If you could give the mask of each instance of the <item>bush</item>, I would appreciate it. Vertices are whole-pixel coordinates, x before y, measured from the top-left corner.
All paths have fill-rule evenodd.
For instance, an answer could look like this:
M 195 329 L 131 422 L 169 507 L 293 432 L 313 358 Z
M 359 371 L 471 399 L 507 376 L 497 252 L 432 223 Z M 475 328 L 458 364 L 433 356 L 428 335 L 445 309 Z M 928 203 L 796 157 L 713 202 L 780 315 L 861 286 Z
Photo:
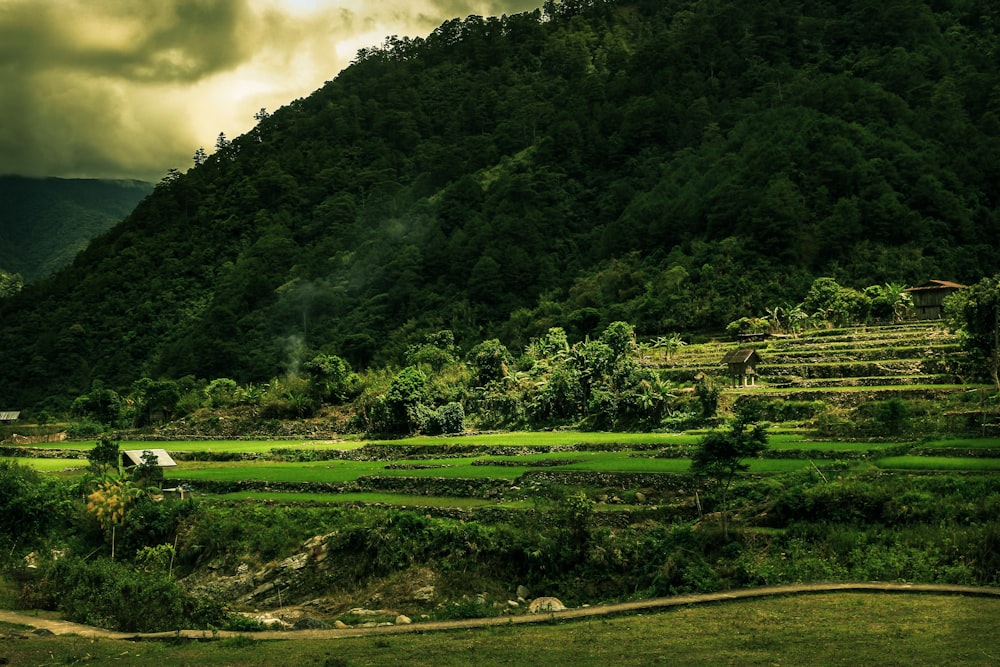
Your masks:
M 220 604 L 205 599 L 189 596 L 165 572 L 143 571 L 121 563 L 101 558 L 89 561 L 76 557 L 69 557 L 44 564 L 37 589 L 39 600 L 47 601 L 46 607 L 63 611 L 69 620 L 123 632 L 155 632 L 186 628 L 204 628 L 223 624 L 227 617 Z
M 429 434 L 434 435 L 444 433 L 459 433 L 463 431 L 465 415 L 463 406 L 457 402 L 451 402 L 435 410 L 429 415 L 425 431 Z
M 41 475 L 33 469 L 11 461 L 0 461 L 0 558 L 12 557 L 18 551 L 29 551 L 34 544 L 46 537 L 47 533 L 69 517 L 71 510 L 71 490 L 69 486 Z

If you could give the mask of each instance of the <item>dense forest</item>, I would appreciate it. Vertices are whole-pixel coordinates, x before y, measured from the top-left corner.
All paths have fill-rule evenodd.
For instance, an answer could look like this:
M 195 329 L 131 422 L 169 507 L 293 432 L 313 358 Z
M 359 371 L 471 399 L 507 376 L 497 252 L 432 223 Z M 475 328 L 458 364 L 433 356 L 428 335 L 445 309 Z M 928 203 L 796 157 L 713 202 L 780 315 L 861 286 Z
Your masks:
M 854 288 L 939 278 L 971 284 L 1000 268 L 1000 6 L 990 0 L 768 0 L 567 0 L 519 15 L 449 20 L 423 39 L 388 37 L 382 45 L 360 51 L 352 65 L 318 91 L 271 113 L 261 110 L 255 129 L 231 141 L 221 135 L 212 155 L 199 151 L 187 172 L 172 170 L 126 220 L 98 238 L 66 268 L 0 302 L 0 402 L 6 407 L 61 406 L 95 386 L 125 387 L 139 378 L 232 378 L 241 383 L 265 380 L 319 354 L 339 355 L 355 368 L 402 364 L 410 347 L 445 329 L 461 352 L 494 337 L 515 350 L 561 326 L 573 342 L 597 336 L 615 321 L 631 322 L 640 338 L 670 332 L 720 329 L 733 320 L 799 300 L 822 275 Z
M 27 282 L 35 281 L 71 263 L 75 255 L 85 248 L 91 239 L 104 233 L 127 216 L 152 189 L 152 184 L 139 181 L 52 178 L 42 179 L 0 175 L 0 201 L 3 205 L 0 215 L 0 270 L 19 275 Z

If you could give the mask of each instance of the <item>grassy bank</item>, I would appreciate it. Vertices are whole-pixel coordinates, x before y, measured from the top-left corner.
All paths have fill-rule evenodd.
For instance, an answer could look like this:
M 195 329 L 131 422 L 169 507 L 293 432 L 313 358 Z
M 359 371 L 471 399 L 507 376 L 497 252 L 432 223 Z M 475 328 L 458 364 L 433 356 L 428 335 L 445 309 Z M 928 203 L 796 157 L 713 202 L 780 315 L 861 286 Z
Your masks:
M 69 664 L 108 665 L 137 664 L 217 666 L 239 664 L 245 666 L 321 665 L 336 666 L 399 664 L 440 667 L 471 664 L 494 665 L 571 664 L 580 666 L 617 664 L 748 665 L 995 665 L 1000 658 L 1000 637 L 996 633 L 996 618 L 1000 617 L 1000 600 L 938 595 L 830 594 L 825 595 L 754 600 L 681 608 L 661 613 L 529 626 L 506 626 L 425 634 L 388 635 L 332 640 L 289 634 L 289 640 L 257 641 L 250 635 L 210 642 L 170 641 L 131 642 L 75 637 L 40 637 L 0 643 L 0 657 L 15 665 Z

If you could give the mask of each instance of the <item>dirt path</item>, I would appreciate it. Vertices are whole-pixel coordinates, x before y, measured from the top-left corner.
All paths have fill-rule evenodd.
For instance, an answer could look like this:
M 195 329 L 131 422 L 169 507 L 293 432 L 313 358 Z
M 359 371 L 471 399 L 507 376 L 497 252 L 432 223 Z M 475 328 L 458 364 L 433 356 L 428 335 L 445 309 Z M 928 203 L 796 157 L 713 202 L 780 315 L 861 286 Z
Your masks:
M 184 638 L 203 640 L 249 635 L 256 639 L 330 639 L 412 632 L 424 632 L 544 622 L 626 614 L 642 611 L 659 610 L 680 606 L 779 596 L 848 592 L 949 594 L 1000 598 L 1000 588 L 922 584 L 836 583 L 790 585 L 737 590 L 717 593 L 659 598 L 633 602 L 583 607 L 548 613 L 421 623 L 368 628 L 326 629 L 287 631 L 236 632 L 226 631 L 183 630 L 155 633 L 122 633 L 64 621 L 52 620 L 15 612 L 0 610 L 0 621 L 25 625 L 49 631 L 57 635 L 70 634 L 86 637 L 100 637 L 126 640 Z

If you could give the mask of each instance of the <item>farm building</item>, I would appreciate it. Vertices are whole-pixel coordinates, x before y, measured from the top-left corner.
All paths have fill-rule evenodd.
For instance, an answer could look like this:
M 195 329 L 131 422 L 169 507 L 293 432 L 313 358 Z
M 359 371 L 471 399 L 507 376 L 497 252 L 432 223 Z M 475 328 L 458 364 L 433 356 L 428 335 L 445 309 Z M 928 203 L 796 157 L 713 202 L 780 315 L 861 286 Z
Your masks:
M 761 358 L 755 349 L 737 349 L 726 354 L 721 363 L 727 364 L 729 376 L 734 379 L 735 386 L 751 386 L 755 385 L 755 379 L 757 374 L 756 369 L 757 364 L 761 362 Z
M 171 467 L 176 466 L 176 463 L 164 449 L 146 449 L 144 450 L 130 450 L 122 452 L 122 467 L 127 470 L 134 468 L 142 464 L 143 455 L 148 451 L 156 457 L 156 466 L 160 468 Z
M 19 417 L 20 413 L 19 411 L 0 411 L 0 422 L 10 422 L 17 421 Z
M 931 280 L 920 285 L 906 289 L 912 298 L 917 318 L 922 320 L 931 319 L 940 319 L 943 315 L 943 304 L 946 297 L 966 286 L 953 282 L 936 280 Z

